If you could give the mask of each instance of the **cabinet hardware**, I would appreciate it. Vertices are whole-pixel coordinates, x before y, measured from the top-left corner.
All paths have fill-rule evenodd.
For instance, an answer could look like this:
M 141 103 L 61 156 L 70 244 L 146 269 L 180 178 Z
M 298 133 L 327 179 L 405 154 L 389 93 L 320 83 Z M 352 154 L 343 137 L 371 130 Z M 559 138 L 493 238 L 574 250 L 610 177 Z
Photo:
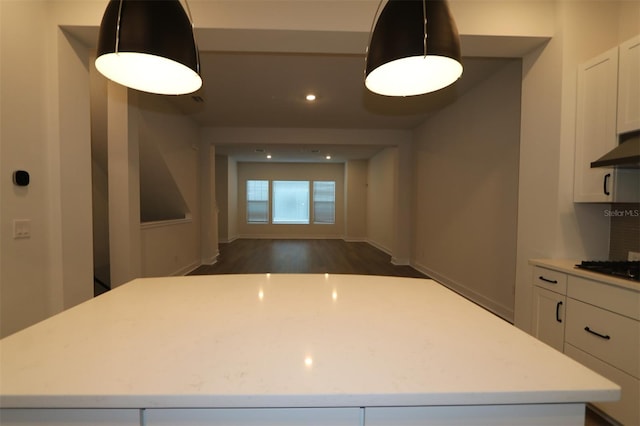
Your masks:
M 562 301 L 558 301 L 556 307 L 556 321 L 560 323 L 562 323 L 562 320 L 559 315 L 560 308 L 563 304 L 563 302 Z
M 546 282 L 553 284 L 557 284 L 558 282 L 559 281 L 555 280 L 548 279 L 542 276 L 539 276 L 539 279 Z
M 606 340 L 610 340 L 612 338 L 608 335 L 604 335 L 592 330 L 587 326 L 584 329 L 584 330 L 601 338 Z
M 606 196 L 610 195 L 610 191 L 608 190 L 608 186 L 609 178 L 611 177 L 611 173 L 607 173 L 604 177 L 603 184 L 603 191 Z

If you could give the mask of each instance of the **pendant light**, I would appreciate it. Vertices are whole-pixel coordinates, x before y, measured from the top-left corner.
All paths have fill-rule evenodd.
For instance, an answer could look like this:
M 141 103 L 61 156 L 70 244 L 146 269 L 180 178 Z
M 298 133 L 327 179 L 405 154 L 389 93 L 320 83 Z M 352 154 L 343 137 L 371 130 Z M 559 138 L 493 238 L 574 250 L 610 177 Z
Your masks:
M 372 92 L 388 96 L 412 96 L 436 91 L 453 83 L 462 75 L 463 69 L 461 62 L 460 45 L 457 29 L 445 0 L 389 0 L 380 14 L 372 33 L 366 59 L 365 85 Z
M 201 85 L 199 54 L 195 41 L 192 22 L 186 13 L 179 0 L 110 0 L 103 17 L 100 28 L 97 52 L 96 67 L 106 77 L 120 84 L 140 91 L 168 95 L 177 95 L 191 93 L 199 89 Z

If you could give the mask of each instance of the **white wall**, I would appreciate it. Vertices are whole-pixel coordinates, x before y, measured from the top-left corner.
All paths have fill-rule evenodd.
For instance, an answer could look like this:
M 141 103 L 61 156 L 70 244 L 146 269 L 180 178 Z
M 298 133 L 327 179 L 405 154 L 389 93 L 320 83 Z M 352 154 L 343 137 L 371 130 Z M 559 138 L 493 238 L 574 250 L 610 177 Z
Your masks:
M 397 203 L 396 193 L 397 185 L 396 172 L 398 165 L 398 148 L 387 148 L 368 160 L 368 175 L 367 180 L 368 184 L 367 199 L 367 240 L 373 245 L 391 255 L 395 246 L 395 226 L 396 214 L 395 207 Z
M 153 144 L 162 158 L 170 175 L 186 204 L 191 218 L 187 220 L 143 225 L 141 233 L 141 270 L 142 276 L 182 275 L 200 265 L 201 260 L 200 229 L 201 219 L 200 202 L 201 196 L 200 192 L 199 127 L 190 119 L 184 116 L 163 97 L 139 94 L 138 108 L 139 114 L 138 123 L 140 144 L 147 143 Z
M 430 117 L 415 133 L 414 152 L 415 185 L 414 264 L 420 270 L 507 319 L 513 319 L 513 299 L 514 295 L 520 116 L 520 61 L 514 60 L 448 107 Z
M 228 211 L 228 240 L 231 241 L 237 238 L 239 233 L 238 226 L 238 165 L 236 161 L 232 159 L 228 159 L 227 167 L 228 195 L 227 201 Z
M 229 160 L 227 156 L 217 155 L 215 157 L 215 188 L 216 208 L 219 210 L 218 215 L 218 232 L 219 242 L 229 242 L 229 216 L 228 195 L 229 191 L 228 172 L 228 162 Z
M 44 74 L 46 67 L 46 35 L 41 29 L 47 26 L 46 13 L 41 2 L 10 3 L 2 1 L 0 5 L 0 115 L 0 217 L 1 221 L 0 272 L 0 337 L 4 336 L 45 318 L 56 310 L 50 304 L 50 287 L 46 266 L 51 261 L 48 249 L 48 231 L 51 226 L 48 203 L 47 166 L 48 157 L 47 140 L 47 111 L 40 97 L 42 93 L 46 93 L 46 80 Z M 28 239 L 13 240 L 13 219 L 30 219 L 32 236 Z M 11 178 L 13 171 L 18 169 L 27 170 L 31 176 L 31 185 L 21 188 L 13 186 Z
M 367 180 L 368 160 L 348 160 L 345 165 L 345 224 L 344 239 L 347 241 L 366 241 L 367 233 Z

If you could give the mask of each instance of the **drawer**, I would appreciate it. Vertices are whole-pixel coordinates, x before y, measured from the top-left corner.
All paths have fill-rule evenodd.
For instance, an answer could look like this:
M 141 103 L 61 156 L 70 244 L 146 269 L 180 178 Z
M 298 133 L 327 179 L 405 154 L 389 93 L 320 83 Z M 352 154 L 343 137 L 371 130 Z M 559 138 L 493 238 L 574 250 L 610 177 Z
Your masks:
M 572 276 L 568 276 L 568 282 L 567 295 L 572 298 L 594 305 L 601 307 L 624 316 L 640 320 L 640 291 L 636 291 L 580 277 Z
M 627 373 L 637 378 L 640 378 L 640 322 L 567 297 L 565 338 L 566 342 Z
M 567 288 L 567 274 L 549 269 L 536 266 L 533 272 L 533 284 L 561 294 L 566 294 Z
M 452 426 L 533 426 L 584 425 L 584 404 L 571 403 L 567 404 L 558 403 L 556 404 L 515 404 L 493 405 L 441 406 L 401 407 L 365 407 L 364 426 Z
M 140 410 L 134 409 L 48 409 L 30 408 L 10 409 L 0 408 L 0 423 L 3 426 L 64 426 L 71 425 L 94 426 L 140 426 Z
M 342 408 L 256 408 L 186 409 L 145 409 L 143 425 L 150 426 L 205 426 L 214 425 L 237 426 L 342 426 L 357 426 L 361 424 L 361 410 L 357 407 L 346 407 Z
M 638 401 L 640 401 L 640 380 L 635 378 L 568 344 L 565 347 L 565 354 L 592 370 L 605 377 L 617 384 L 621 387 L 621 400 L 613 402 L 602 402 L 592 403 L 594 405 L 624 425 L 640 425 L 640 410 L 638 407 Z

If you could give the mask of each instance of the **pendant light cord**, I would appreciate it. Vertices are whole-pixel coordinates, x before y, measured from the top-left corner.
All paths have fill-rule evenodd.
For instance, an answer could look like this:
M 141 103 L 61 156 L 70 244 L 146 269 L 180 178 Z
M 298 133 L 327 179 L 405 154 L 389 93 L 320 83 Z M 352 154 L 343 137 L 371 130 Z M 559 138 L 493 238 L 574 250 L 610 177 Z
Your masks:
M 427 53 L 427 27 L 426 6 L 426 0 L 423 0 L 423 10 L 424 30 L 423 46 L 424 50 L 424 56 L 426 59 Z
M 114 53 L 117 54 L 119 53 L 120 30 L 121 19 L 122 13 L 123 0 L 120 0 L 118 11 L 118 16 L 116 26 L 115 40 L 115 44 Z

